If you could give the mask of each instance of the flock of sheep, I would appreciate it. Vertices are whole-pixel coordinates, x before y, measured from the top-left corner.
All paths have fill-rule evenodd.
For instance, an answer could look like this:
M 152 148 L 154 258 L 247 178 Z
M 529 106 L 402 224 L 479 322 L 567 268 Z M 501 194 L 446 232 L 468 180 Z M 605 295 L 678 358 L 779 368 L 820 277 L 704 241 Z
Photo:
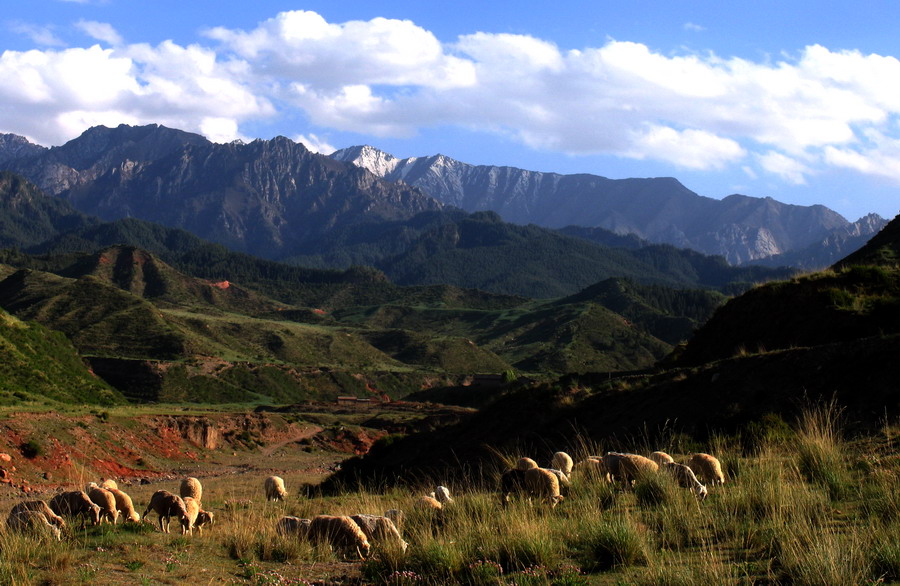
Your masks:
M 663 471 L 671 474 L 677 485 L 689 489 L 701 502 L 708 494 L 708 489 L 698 478 L 711 485 L 724 484 L 724 477 L 719 459 L 704 453 L 693 454 L 687 464 L 676 463 L 672 457 L 658 450 L 647 457 L 635 454 L 610 452 L 603 456 L 591 456 L 575 465 L 571 457 L 563 451 L 553 454 L 550 468 L 540 468 L 533 459 L 525 457 L 519 459 L 516 466 L 501 474 L 499 490 L 501 501 L 505 507 L 513 494 L 538 499 L 552 507 L 564 499 L 570 483 L 569 478 L 572 474 L 585 474 L 609 483 L 620 482 L 629 487 L 642 476 Z M 392 509 L 381 515 L 359 515 L 341 516 L 319 515 L 307 520 L 292 516 L 284 516 L 277 521 L 276 530 L 280 535 L 289 535 L 315 542 L 327 543 L 336 549 L 366 558 L 374 544 L 400 547 L 404 552 L 408 546 L 401 535 L 403 511 Z M 439 485 L 434 492 L 417 498 L 414 507 L 432 513 L 440 522 L 445 507 L 453 502 L 448 488 Z M 283 500 L 286 493 L 282 478 L 270 476 L 265 485 L 267 500 Z
M 575 465 L 568 454 L 560 452 L 553 454 L 550 468 L 540 468 L 534 459 L 521 457 L 515 466 L 501 474 L 499 490 L 501 502 L 505 507 L 513 494 L 536 499 L 553 507 L 565 498 L 572 474 L 582 474 L 609 483 L 620 482 L 629 488 L 638 478 L 661 471 L 671 474 L 678 486 L 689 489 L 701 502 L 709 493 L 702 481 L 713 486 L 725 483 L 719 459 L 704 453 L 693 454 L 687 464 L 676 463 L 667 453 L 657 451 L 646 457 L 637 454 L 610 452 L 603 456 L 589 456 Z M 141 522 L 151 511 L 157 514 L 160 531 L 168 533 L 171 519 L 176 518 L 181 526 L 181 534 L 202 533 L 202 527 L 213 523 L 214 513 L 201 509 L 202 485 L 196 478 L 187 478 L 180 483 L 179 496 L 162 489 L 154 492 L 143 515 L 138 515 L 129 496 L 118 488 L 113 480 L 89 484 L 84 491 L 71 491 L 58 494 L 47 502 L 40 500 L 23 501 L 14 506 L 7 519 L 8 528 L 18 532 L 36 532 L 59 540 L 66 523 L 63 517 L 80 518 L 82 528 L 89 520 L 94 526 L 106 520 L 115 525 L 120 517 L 126 522 Z M 367 558 L 374 544 L 407 549 L 401 534 L 404 512 L 392 508 L 381 515 L 360 514 L 345 516 L 320 515 L 307 519 L 284 515 L 276 522 L 277 534 L 329 545 L 344 552 Z M 443 508 L 454 502 L 447 487 L 439 486 L 434 491 L 415 500 L 415 507 L 442 519 Z M 288 493 L 282 478 L 270 475 L 264 482 L 265 500 L 283 502 Z
M 118 488 L 117 483 L 109 478 L 99 485 L 93 482 L 89 483 L 84 491 L 78 490 L 59 493 L 46 502 L 42 500 L 26 500 L 15 505 L 7 517 L 7 525 L 12 531 L 34 533 L 60 540 L 66 524 L 64 517 L 71 519 L 80 518 L 82 528 L 89 522 L 94 526 L 106 521 L 115 525 L 121 517 L 124 522 L 140 523 L 152 511 L 158 515 L 160 531 L 168 533 L 171 518 L 175 517 L 180 522 L 182 534 L 191 534 L 195 528 L 200 534 L 204 525 L 213 524 L 214 513 L 201 509 L 202 486 L 198 479 L 192 477 L 182 480 L 178 496 L 166 490 L 158 490 L 152 495 L 148 506 L 142 516 L 137 514 L 130 496 Z

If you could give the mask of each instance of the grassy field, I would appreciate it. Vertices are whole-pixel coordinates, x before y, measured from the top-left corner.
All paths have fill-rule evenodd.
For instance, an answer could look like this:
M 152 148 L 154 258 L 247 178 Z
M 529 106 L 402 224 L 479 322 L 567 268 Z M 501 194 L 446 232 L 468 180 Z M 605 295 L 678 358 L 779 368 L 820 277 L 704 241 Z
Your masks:
M 519 498 L 503 508 L 496 493 L 471 486 L 450 486 L 456 500 L 445 508 L 442 519 L 415 509 L 414 500 L 433 486 L 382 491 L 348 490 L 338 496 L 321 496 L 306 490 L 323 476 L 299 471 L 283 473 L 290 495 L 285 503 L 265 503 L 260 453 L 248 453 L 248 470 L 204 476 L 203 508 L 215 512 L 215 524 L 200 535 L 161 534 L 153 525 L 154 513 L 142 524 L 68 529 L 61 543 L 0 530 L 0 584 L 220 584 L 375 583 L 398 584 L 867 584 L 900 582 L 900 428 L 886 425 L 878 437 L 843 439 L 837 410 L 824 408 L 808 412 L 795 429 L 772 427 L 760 434 L 752 453 L 723 438 L 706 447 L 724 463 L 726 485 L 710 488 L 710 496 L 701 503 L 662 474 L 646 477 L 627 490 L 584 475 L 574 474 L 569 496 L 554 509 Z M 349 559 L 324 547 L 275 534 L 275 522 L 282 515 L 380 513 L 393 507 L 407 511 L 401 532 L 410 545 L 407 551 L 377 547 L 367 561 Z M 132 496 L 140 513 L 156 489 L 177 491 L 179 478 L 121 487 Z M 601 447 L 586 437 L 575 461 Z M 296 455 L 282 449 L 277 464 L 285 468 Z M 6 495 L 1 504 L 8 511 L 19 498 Z M 672 446 L 635 446 L 635 451 L 663 448 L 675 452 Z M 502 454 L 510 462 L 521 454 Z M 672 454 L 682 462 L 687 454 Z

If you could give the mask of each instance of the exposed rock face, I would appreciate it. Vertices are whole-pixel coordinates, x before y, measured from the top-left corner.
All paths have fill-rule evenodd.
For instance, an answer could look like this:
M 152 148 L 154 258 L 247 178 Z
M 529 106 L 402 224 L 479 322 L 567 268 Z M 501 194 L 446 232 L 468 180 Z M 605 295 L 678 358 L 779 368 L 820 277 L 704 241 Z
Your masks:
M 442 209 L 443 205 L 413 187 L 387 182 L 360 168 L 309 152 L 305 147 L 284 137 L 248 143 L 213 144 L 201 136 L 155 125 L 136 127 L 122 125 L 114 129 L 95 127 L 69 143 L 9 162 L 7 166 L 28 178 L 48 193 L 68 199 L 78 210 L 108 220 L 136 217 L 184 229 L 237 250 L 273 259 L 290 253 L 335 226 L 380 220 L 406 219 L 422 211 Z
M 738 264 L 809 247 L 826 240 L 832 235 L 856 231 L 858 236 L 873 235 L 886 223 L 874 214 L 852 224 L 835 212 L 823 206 L 799 206 L 783 204 L 770 198 L 755 198 L 737 194 L 718 200 L 701 196 L 689 190 L 674 178 L 623 179 L 617 180 L 587 174 L 563 175 L 530 171 L 508 167 L 468 165 L 442 155 L 398 159 L 369 146 L 340 149 L 330 156 L 338 160 L 352 162 L 392 181 L 400 181 L 416 186 L 445 203 L 470 211 L 494 210 L 509 222 L 559 228 L 572 225 L 604 228 L 619 234 L 633 234 L 652 243 L 666 243 L 724 257 L 732 264 Z
M 24 137 L 13 134 L 0 134 L 0 166 L 4 165 L 8 162 L 18 158 L 22 158 L 39 154 L 47 150 L 45 147 L 31 143 Z

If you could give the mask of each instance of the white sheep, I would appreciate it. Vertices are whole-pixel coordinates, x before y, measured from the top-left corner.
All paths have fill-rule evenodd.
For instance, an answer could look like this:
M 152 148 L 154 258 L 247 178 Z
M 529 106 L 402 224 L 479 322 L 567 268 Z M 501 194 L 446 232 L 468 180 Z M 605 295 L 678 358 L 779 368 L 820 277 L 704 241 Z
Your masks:
M 109 521 L 114 525 L 118 522 L 119 513 L 115 497 L 110 491 L 100 487 L 94 483 L 90 483 L 86 492 L 92 502 L 100 507 L 100 515 L 101 521 L 105 519 Z
M 181 497 L 164 490 L 159 490 L 153 494 L 146 510 L 141 517 L 143 520 L 149 514 L 151 510 L 157 513 L 160 529 L 163 533 L 169 533 L 169 526 L 171 517 L 176 516 L 181 524 L 182 534 L 188 533 L 190 528 L 190 521 L 184 501 Z
M 113 489 L 118 489 L 118 486 L 115 480 L 111 479 L 102 479 L 100 487 L 108 490 Z
M 205 511 L 201 508 L 201 504 L 198 500 L 189 496 L 183 498 L 189 522 L 189 526 L 188 533 L 192 534 L 193 529 L 197 529 L 199 534 L 202 535 L 202 527 L 206 524 L 211 524 L 213 520 L 213 513 Z
M 14 514 L 12 512 L 7 519 L 7 525 L 10 530 L 22 533 L 33 533 L 45 537 L 49 537 L 58 541 L 61 540 L 61 532 L 59 527 L 52 524 L 42 512 L 31 510 L 21 510 Z
M 674 458 L 665 452 L 661 451 L 653 451 L 648 457 L 655 462 L 661 467 L 665 464 L 674 462 Z
M 657 463 L 650 459 L 636 454 L 612 452 L 608 452 L 602 459 L 603 464 L 612 479 L 621 481 L 629 486 L 636 480 L 647 474 L 654 473 L 660 468 Z
M 604 480 L 611 483 L 611 477 L 603 461 L 602 457 L 594 457 L 592 456 L 580 461 L 574 465 L 572 475 L 580 477 L 585 476 L 594 480 Z
M 453 500 L 450 495 L 449 489 L 444 486 L 437 486 L 434 493 L 435 498 L 444 506 L 454 501 Z
M 559 490 L 559 481 L 556 475 L 548 470 L 539 468 L 525 470 L 524 480 L 526 489 L 530 495 L 536 497 L 549 504 L 551 508 L 555 507 L 558 503 L 564 499 Z
M 366 558 L 369 554 L 371 546 L 364 532 L 349 516 L 342 516 L 318 515 L 310 520 L 309 528 L 306 537 L 313 542 L 326 543 L 337 549 L 347 552 L 355 551 L 360 558 Z
M 391 519 L 383 516 L 361 514 L 356 515 L 352 515 L 351 518 L 361 529 L 371 544 L 381 543 L 388 544 L 398 547 L 404 552 L 407 550 L 408 544 L 403 539 L 398 529 Z
M 55 496 L 47 503 L 52 511 L 58 515 L 65 516 L 82 516 L 82 526 L 83 528 L 88 518 L 94 526 L 100 524 L 100 507 L 91 500 L 87 493 L 80 491 L 66 491 Z
M 129 521 L 137 523 L 140 522 L 140 516 L 134 508 L 132 498 L 123 491 L 116 488 L 109 488 L 108 490 L 114 497 L 117 509 L 124 522 Z
M 663 465 L 663 469 L 667 470 L 673 477 L 678 485 L 683 488 L 689 488 L 701 502 L 708 496 L 708 489 L 699 481 L 690 467 L 679 463 L 671 462 Z
M 303 519 L 293 516 L 283 516 L 276 522 L 276 534 L 284 536 L 289 536 L 306 537 L 309 531 L 310 519 Z
M 182 499 L 186 497 L 190 497 L 196 500 L 198 503 L 202 501 L 202 491 L 203 493 L 202 485 L 198 479 L 194 477 L 189 477 L 182 480 L 179 489 L 179 495 Z
M 18 515 L 24 511 L 33 511 L 41 513 L 50 523 L 62 530 L 66 525 L 64 519 L 53 511 L 45 501 L 41 500 L 30 500 L 17 503 L 10 512 L 10 516 Z
M 562 471 L 564 475 L 568 476 L 571 475 L 573 467 L 573 459 L 565 452 L 560 451 L 553 454 L 551 461 L 551 469 L 556 469 Z
M 287 493 L 283 479 L 278 476 L 271 476 L 265 479 L 264 486 L 266 498 L 267 501 L 283 501 L 287 495 Z
M 704 453 L 696 453 L 691 456 L 688 464 L 697 476 L 708 485 L 722 485 L 725 481 L 720 461 L 712 455 Z
M 552 473 L 557 477 L 559 483 L 560 491 L 561 496 L 568 496 L 568 492 L 570 487 L 570 481 L 568 475 L 561 470 L 553 468 L 547 470 Z
M 435 497 L 433 492 L 428 495 L 419 497 L 415 502 L 415 508 L 432 511 L 442 511 L 443 507 L 442 503 Z

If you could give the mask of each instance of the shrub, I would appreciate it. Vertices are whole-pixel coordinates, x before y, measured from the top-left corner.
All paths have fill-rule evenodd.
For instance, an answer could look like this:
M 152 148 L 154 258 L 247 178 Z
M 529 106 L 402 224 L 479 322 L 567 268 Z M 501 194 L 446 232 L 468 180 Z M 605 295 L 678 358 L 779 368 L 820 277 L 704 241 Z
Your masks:
M 28 459 L 32 459 L 42 454 L 43 452 L 43 447 L 36 439 L 31 439 L 21 444 L 20 449 L 23 456 Z
M 627 566 L 645 564 L 648 558 L 647 544 L 643 536 L 629 517 L 621 516 L 606 522 L 592 522 L 582 526 L 575 547 L 580 549 L 579 553 L 582 567 L 591 570 L 605 570 L 618 566 Z

